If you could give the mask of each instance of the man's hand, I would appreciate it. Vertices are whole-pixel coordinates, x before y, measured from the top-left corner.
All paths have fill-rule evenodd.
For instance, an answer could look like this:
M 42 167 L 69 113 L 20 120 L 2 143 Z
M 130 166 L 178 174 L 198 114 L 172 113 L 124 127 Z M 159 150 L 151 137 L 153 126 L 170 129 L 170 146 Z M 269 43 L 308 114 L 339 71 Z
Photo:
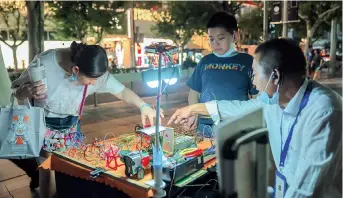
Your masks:
M 195 115 L 193 116 L 189 118 L 188 118 L 187 122 L 183 124 L 183 129 L 186 130 L 192 130 L 196 128 L 197 126 L 198 119 L 198 115 Z
M 143 126 L 146 126 L 147 124 L 147 119 L 149 120 L 150 124 L 150 125 L 154 125 L 154 120 L 156 117 L 156 110 L 155 110 L 148 106 L 144 106 L 141 110 L 141 117 Z M 160 118 L 164 118 L 163 109 L 160 109 Z
M 176 111 L 172 116 L 168 122 L 168 125 L 173 124 L 171 123 L 178 124 L 182 124 L 186 122 L 187 122 L 190 117 L 194 116 L 194 113 L 192 111 L 192 106 L 188 106 L 177 110 Z

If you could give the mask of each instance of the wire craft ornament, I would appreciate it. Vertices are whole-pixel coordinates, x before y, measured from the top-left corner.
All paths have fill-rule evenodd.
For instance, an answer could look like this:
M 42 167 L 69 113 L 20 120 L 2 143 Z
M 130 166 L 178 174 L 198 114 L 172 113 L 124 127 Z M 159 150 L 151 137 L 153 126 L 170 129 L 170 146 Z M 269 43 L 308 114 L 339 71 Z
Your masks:
M 106 161 L 106 167 L 110 168 L 114 170 L 117 170 L 117 168 L 125 164 L 118 164 L 117 159 L 120 158 L 119 151 L 120 153 L 120 149 L 119 147 L 112 144 L 111 144 L 108 149 L 107 148 L 104 152 L 104 157 Z

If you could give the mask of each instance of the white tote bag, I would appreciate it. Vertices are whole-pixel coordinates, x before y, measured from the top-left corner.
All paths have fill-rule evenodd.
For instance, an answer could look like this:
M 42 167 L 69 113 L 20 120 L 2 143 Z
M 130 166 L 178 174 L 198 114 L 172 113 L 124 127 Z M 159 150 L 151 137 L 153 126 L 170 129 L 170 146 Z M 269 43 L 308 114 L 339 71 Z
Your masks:
M 0 107 L 0 158 L 5 159 L 23 159 L 28 158 L 39 157 L 40 152 L 44 139 L 44 135 L 46 131 L 44 112 L 42 108 L 30 106 L 29 102 L 26 100 L 27 105 L 13 105 L 14 101 L 14 97 L 12 94 L 11 99 L 11 105 L 4 107 Z

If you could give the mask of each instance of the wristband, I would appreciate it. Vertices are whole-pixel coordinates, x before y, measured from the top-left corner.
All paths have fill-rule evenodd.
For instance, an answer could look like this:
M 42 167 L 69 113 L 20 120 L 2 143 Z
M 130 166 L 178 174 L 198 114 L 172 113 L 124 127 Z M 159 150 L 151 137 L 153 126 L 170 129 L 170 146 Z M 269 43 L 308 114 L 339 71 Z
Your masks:
M 140 110 L 141 112 L 144 107 L 148 107 L 152 108 L 153 107 L 149 104 L 145 103 L 146 104 L 141 105 Z

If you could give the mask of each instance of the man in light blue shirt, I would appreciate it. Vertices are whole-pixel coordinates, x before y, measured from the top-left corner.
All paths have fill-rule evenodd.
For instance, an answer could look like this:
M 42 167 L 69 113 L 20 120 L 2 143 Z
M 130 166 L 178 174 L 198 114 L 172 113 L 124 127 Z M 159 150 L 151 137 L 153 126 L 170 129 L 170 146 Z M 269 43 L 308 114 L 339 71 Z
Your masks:
M 292 41 L 287 39 L 273 39 L 258 46 L 255 52 L 255 57 L 253 65 L 254 74 L 253 83 L 261 93 L 257 98 L 246 101 L 214 101 L 192 105 L 178 110 L 174 113 L 169 122 L 170 123 L 185 123 L 189 117 L 197 114 L 210 115 L 215 123 L 219 123 L 220 120 L 231 118 L 252 110 L 263 107 L 264 111 L 264 116 L 269 133 L 269 139 L 274 160 L 278 171 L 278 175 L 282 175 L 282 180 L 285 184 L 287 189 L 282 196 L 287 198 L 294 197 L 311 197 L 313 192 L 314 187 L 322 166 L 329 161 L 340 143 L 342 128 L 342 98 L 336 93 L 330 89 L 314 81 L 310 81 L 306 79 L 306 61 L 304 55 L 299 46 Z M 326 142 L 330 142 L 329 146 Z

